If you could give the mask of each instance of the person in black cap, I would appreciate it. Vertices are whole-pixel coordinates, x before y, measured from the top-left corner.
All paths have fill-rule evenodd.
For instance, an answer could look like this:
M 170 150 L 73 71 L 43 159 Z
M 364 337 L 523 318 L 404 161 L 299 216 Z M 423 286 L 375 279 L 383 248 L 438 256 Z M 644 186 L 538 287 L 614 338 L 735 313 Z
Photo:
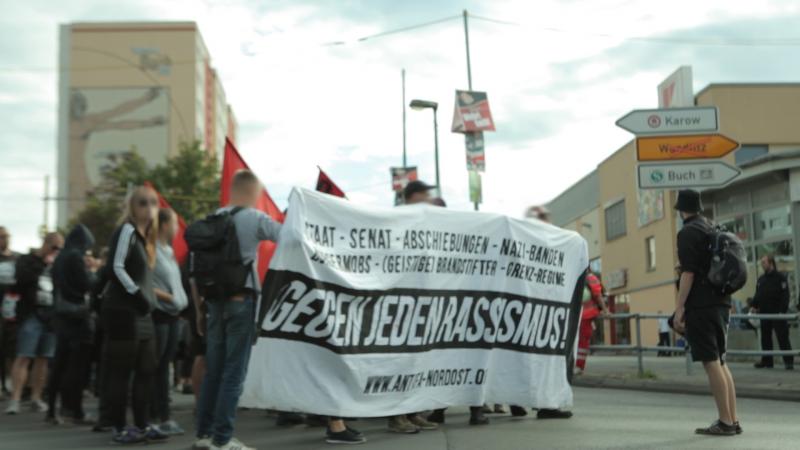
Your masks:
M 420 180 L 414 180 L 407 184 L 403 191 L 404 204 L 430 203 L 432 199 L 430 192 L 431 190 L 435 189 L 435 186 L 431 186 Z
M 707 279 L 711 261 L 709 242 L 712 227 L 709 221 L 699 214 L 703 209 L 699 192 L 691 190 L 680 190 L 675 207 L 683 219 L 683 226 L 677 237 L 678 257 L 681 269 L 678 295 L 673 323 L 677 332 L 685 334 L 690 347 L 692 359 L 703 363 L 720 418 L 708 427 L 695 429 L 697 434 L 717 436 L 731 436 L 742 432 L 736 415 L 736 398 L 734 380 L 728 367 L 725 363 L 726 343 L 730 312 L 730 297 L 718 293 Z

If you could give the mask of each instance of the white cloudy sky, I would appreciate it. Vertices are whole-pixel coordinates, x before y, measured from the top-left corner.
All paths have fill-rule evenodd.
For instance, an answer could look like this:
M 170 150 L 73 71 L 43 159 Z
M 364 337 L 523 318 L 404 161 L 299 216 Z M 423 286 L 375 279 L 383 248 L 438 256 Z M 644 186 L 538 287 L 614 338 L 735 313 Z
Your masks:
M 402 143 L 400 69 L 407 69 L 407 96 L 440 102 L 441 175 L 445 198 L 452 208 L 470 209 L 462 136 L 448 132 L 455 89 L 467 87 L 463 32 L 458 19 L 409 32 L 358 42 L 360 37 L 459 14 L 464 7 L 477 16 L 519 23 L 515 26 L 471 19 L 473 89 L 488 91 L 498 132 L 487 136 L 487 171 L 484 177 L 484 209 L 519 216 L 526 205 L 547 201 L 571 185 L 630 138 L 613 123 L 631 108 L 656 106 L 656 84 L 679 65 L 693 65 L 695 91 L 713 82 L 799 81 L 800 1 L 757 1 L 538 0 L 430 1 L 346 0 L 338 1 L 204 0 L 27 0 L 5 9 L 0 17 L 0 222 L 13 232 L 16 250 L 36 244 L 36 229 L 42 222 L 43 175 L 55 173 L 57 27 L 63 22 L 99 20 L 188 20 L 197 21 L 240 123 L 240 150 L 282 207 L 293 185 L 314 186 L 317 165 L 321 165 L 355 202 L 379 205 L 391 204 L 388 167 L 401 164 Z M 419 166 L 421 177 L 433 183 L 432 126 L 430 112 L 408 111 L 408 163 Z

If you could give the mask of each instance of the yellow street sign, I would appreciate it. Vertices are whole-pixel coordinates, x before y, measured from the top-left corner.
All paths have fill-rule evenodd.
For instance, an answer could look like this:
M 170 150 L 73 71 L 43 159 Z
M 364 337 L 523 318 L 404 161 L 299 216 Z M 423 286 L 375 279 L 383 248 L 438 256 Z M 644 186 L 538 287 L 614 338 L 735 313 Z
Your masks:
M 740 144 L 721 134 L 707 134 L 705 135 L 689 135 L 642 137 L 636 138 L 637 152 L 637 160 L 642 161 L 652 161 L 721 158 L 737 148 Z

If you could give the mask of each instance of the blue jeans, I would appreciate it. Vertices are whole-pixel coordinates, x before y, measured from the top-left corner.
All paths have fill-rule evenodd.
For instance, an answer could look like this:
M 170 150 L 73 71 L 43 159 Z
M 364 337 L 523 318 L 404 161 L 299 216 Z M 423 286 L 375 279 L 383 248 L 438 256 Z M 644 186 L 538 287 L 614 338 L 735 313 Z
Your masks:
M 17 337 L 17 356 L 21 357 L 32 358 L 42 357 L 45 358 L 53 358 L 55 353 L 56 341 L 55 333 L 48 328 L 35 314 L 31 314 L 20 326 Z
M 171 383 L 170 376 L 170 365 L 174 359 L 177 351 L 178 343 L 178 321 L 166 323 L 158 323 L 154 325 L 155 331 L 156 355 L 158 359 L 158 364 L 156 372 L 153 392 L 154 396 L 151 406 L 151 420 L 155 421 L 166 422 L 171 419 L 170 402 L 170 389 Z
M 254 296 L 250 295 L 239 301 L 231 300 L 208 303 L 208 315 L 206 335 L 207 340 L 206 361 L 207 371 L 202 385 L 197 412 L 197 438 L 212 436 L 213 444 L 220 446 L 227 444 L 233 436 L 233 429 L 238 401 L 242 392 L 251 350 L 255 328 Z

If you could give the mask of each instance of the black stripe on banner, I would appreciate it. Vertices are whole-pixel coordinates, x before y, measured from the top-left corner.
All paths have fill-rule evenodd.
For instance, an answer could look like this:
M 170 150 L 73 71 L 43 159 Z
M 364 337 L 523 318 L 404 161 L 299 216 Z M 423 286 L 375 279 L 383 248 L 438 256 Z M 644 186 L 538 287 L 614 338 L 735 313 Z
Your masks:
M 424 352 L 435 349 L 484 349 L 499 348 L 526 353 L 567 356 L 571 353 L 577 328 L 576 295 L 567 303 L 524 297 L 507 293 L 483 291 L 414 289 L 360 290 L 312 279 L 300 273 L 273 269 L 268 272 L 259 316 L 260 336 L 311 343 L 340 354 L 398 353 Z

